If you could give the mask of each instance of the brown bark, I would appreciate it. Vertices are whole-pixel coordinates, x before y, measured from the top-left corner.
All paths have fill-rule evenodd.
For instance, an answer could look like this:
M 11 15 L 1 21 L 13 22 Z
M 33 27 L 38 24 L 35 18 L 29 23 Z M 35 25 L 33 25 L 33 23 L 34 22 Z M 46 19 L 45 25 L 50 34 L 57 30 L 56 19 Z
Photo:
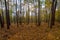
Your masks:
M 9 10 L 9 3 L 6 2 L 6 0 L 5 1 L 5 8 L 6 14 L 6 18 L 7 28 L 8 30 L 10 25 L 10 21 Z
M 0 16 L 0 24 L 2 29 L 4 26 L 4 22 L 3 24 L 1 13 Z
M 39 26 L 41 22 L 40 19 L 40 0 L 38 0 L 38 24 Z
M 52 4 L 51 11 L 52 15 L 51 13 L 51 22 L 50 20 L 51 24 L 50 22 L 50 28 L 52 28 L 52 27 L 55 23 L 55 12 L 57 4 L 57 0 L 52 0 Z

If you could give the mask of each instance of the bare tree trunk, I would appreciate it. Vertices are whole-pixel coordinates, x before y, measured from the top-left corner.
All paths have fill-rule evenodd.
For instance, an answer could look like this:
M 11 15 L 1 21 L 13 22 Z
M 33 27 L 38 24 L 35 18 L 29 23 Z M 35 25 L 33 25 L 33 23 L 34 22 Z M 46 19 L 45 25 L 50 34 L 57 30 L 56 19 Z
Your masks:
M 17 26 L 18 28 L 18 19 L 17 8 L 17 0 L 16 1 L 16 16 Z
M 2 22 L 4 28 L 4 17 L 2 5 L 2 0 L 1 2 L 1 6 L 2 10 L 1 8 L 2 14 Z
M 22 16 L 23 20 L 22 18 L 23 22 L 24 24 L 24 19 L 25 21 L 24 16 L 24 6 L 23 8 L 23 18 Z
M 34 9 L 35 15 L 35 22 L 37 25 L 37 14 L 35 2 L 37 0 L 34 0 L 34 5 L 35 11 Z
M 22 14 L 21 9 L 21 0 L 20 1 L 20 26 L 22 24 L 21 19 L 22 21 L 21 14 Z
M 1 28 L 5 27 L 4 26 L 2 19 L 1 13 L 0 15 L 0 20 Z
M 6 16 L 7 28 L 8 30 L 10 25 L 10 21 L 9 10 L 9 3 L 6 2 L 6 0 L 5 1 L 5 6 Z M 9 1 L 10 0 L 8 0 L 8 1 Z M 7 4 L 8 4 L 8 5 L 7 6 Z
M 55 23 L 55 14 L 57 4 L 57 0 L 55 0 L 54 11 L 53 10 L 54 13 L 52 13 L 53 18 L 52 19 L 53 23 L 52 21 L 52 25 L 56 24 Z
M 41 22 L 40 19 L 40 0 L 38 0 L 38 24 L 39 26 Z
M 28 1 L 28 25 L 29 23 L 29 11 L 30 13 L 29 6 L 29 0 Z
M 28 12 L 26 14 L 27 20 L 27 24 L 29 24 L 29 10 L 30 12 L 29 7 L 29 0 L 27 0 L 28 4 Z
M 57 4 L 57 0 L 52 0 L 52 4 L 51 11 L 52 14 L 51 15 L 50 26 L 51 29 L 52 27 L 55 23 L 55 12 Z

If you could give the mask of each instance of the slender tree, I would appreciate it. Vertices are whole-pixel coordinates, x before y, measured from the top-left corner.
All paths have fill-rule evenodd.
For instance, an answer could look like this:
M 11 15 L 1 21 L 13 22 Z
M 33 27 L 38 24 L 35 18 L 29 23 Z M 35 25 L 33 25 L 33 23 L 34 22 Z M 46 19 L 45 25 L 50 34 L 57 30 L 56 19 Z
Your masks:
M 55 23 L 55 12 L 57 4 L 57 0 L 52 0 L 51 12 L 51 17 L 50 24 L 50 28 L 52 28 L 52 27 Z
M 3 5 L 2 0 L 0 0 L 1 2 L 1 8 L 2 18 L 2 22 L 4 28 L 4 17 L 2 5 Z
M 34 0 L 34 7 L 35 19 L 36 25 L 37 23 L 37 15 L 36 6 L 38 5 L 35 5 L 36 0 Z
M 29 0 L 27 0 L 28 4 L 27 2 L 28 6 L 28 10 L 26 14 L 27 20 L 27 24 L 29 24 L 29 10 L 30 12 L 29 7 Z
M 2 19 L 1 13 L 0 15 L 0 24 L 2 29 L 4 26 Z
M 18 4 L 17 6 L 17 0 L 16 1 L 16 16 L 17 26 L 18 28 L 18 17 L 17 8 Z
M 21 14 L 22 14 L 21 9 L 22 11 L 21 6 L 21 0 L 20 1 L 20 24 L 22 24 L 21 19 L 22 21 Z
M 6 17 L 7 28 L 8 30 L 10 25 L 10 21 L 9 10 L 9 0 L 8 1 L 8 2 L 5 0 L 3 1 L 5 1 L 5 5 Z
M 30 13 L 29 6 L 29 0 L 28 1 L 28 25 L 29 23 L 29 11 Z
M 24 16 L 24 7 L 23 8 L 23 18 L 22 16 L 23 20 L 23 24 L 24 23 L 24 19 L 25 21 Z M 24 2 L 23 5 L 24 6 Z
M 40 0 L 38 0 L 38 24 L 39 26 L 41 22 L 40 19 Z

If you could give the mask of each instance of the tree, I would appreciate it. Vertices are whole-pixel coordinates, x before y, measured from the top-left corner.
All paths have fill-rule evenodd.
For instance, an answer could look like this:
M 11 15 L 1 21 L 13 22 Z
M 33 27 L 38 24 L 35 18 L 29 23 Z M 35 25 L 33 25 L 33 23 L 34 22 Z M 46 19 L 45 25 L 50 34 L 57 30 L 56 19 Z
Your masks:
M 57 4 L 57 0 L 52 0 L 51 12 L 51 17 L 50 24 L 50 28 L 52 28 L 52 27 L 55 23 L 55 12 Z
M 1 4 L 1 8 L 2 18 L 1 16 L 2 20 L 2 24 L 4 28 L 4 16 L 2 7 L 3 3 L 2 5 L 2 0 L 0 0 Z
M 39 26 L 41 22 L 40 19 L 40 0 L 38 0 L 38 24 Z
M 1 14 L 0 15 L 0 20 L 1 28 L 5 27 L 4 26 Z
M 48 26 L 50 26 L 50 25 L 51 13 L 50 14 L 52 2 L 51 0 L 46 0 L 45 3 L 45 8 L 47 12 L 48 16 Z
M 5 0 L 4 0 L 5 4 L 5 5 L 6 17 L 7 28 L 8 30 L 10 25 L 10 21 L 9 10 L 9 2 L 8 4 L 9 0 L 8 1 L 8 2 Z
M 18 28 L 18 18 L 17 7 L 17 0 L 16 1 L 16 16 L 17 26 Z
M 25 21 L 24 16 L 24 7 L 23 8 L 23 17 L 22 18 L 23 22 L 21 23 L 24 23 L 24 19 Z M 24 6 L 24 2 L 23 5 Z
M 21 9 L 22 11 L 21 6 L 21 0 L 20 1 L 20 24 L 22 24 L 21 19 L 22 21 L 21 13 L 22 15 Z
M 28 4 L 27 2 L 28 6 L 28 10 L 26 14 L 27 20 L 26 19 L 28 25 L 29 23 L 29 10 L 30 12 L 29 7 L 29 0 L 27 0 Z
M 34 7 L 35 19 L 36 25 L 37 23 L 37 13 L 36 8 L 37 10 L 37 5 L 35 5 L 36 0 L 34 0 Z

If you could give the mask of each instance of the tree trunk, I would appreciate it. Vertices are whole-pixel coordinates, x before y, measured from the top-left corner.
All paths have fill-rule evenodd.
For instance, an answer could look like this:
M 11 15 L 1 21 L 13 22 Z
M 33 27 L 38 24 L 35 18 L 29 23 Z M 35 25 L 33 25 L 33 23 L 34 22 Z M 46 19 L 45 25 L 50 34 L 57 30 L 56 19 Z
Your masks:
M 57 0 L 52 0 L 52 4 L 51 11 L 51 17 L 50 24 L 50 28 L 52 28 L 52 27 L 55 23 L 55 13 L 57 2 Z
M 6 18 L 7 28 L 8 30 L 10 25 L 10 21 L 9 10 L 9 3 L 6 2 L 6 0 L 5 1 L 5 8 L 6 14 Z M 7 6 L 7 4 L 8 4 L 8 5 Z
M 35 22 L 37 25 L 37 14 L 35 2 L 37 0 L 34 0 L 34 5 L 35 11 L 34 9 L 35 15 Z
M 21 0 L 20 0 L 20 26 L 22 24 L 21 19 L 22 19 L 21 16 L 22 12 L 21 11 L 22 10 L 21 7 Z
M 39 26 L 41 22 L 40 19 L 40 0 L 38 0 L 38 24 Z
M 1 13 L 0 15 L 0 20 L 1 28 L 5 27 L 4 26 L 2 19 Z
M 3 9 L 0 10 L 2 11 L 2 22 L 4 28 L 4 18 Z M 2 8 L 2 0 L 1 2 L 1 8 Z
M 16 1 L 16 16 L 17 26 L 18 28 L 18 19 L 17 8 L 17 0 Z
M 30 12 L 29 7 L 29 0 L 27 0 L 28 4 L 28 10 L 26 14 L 27 20 L 27 24 L 29 24 L 29 10 Z

